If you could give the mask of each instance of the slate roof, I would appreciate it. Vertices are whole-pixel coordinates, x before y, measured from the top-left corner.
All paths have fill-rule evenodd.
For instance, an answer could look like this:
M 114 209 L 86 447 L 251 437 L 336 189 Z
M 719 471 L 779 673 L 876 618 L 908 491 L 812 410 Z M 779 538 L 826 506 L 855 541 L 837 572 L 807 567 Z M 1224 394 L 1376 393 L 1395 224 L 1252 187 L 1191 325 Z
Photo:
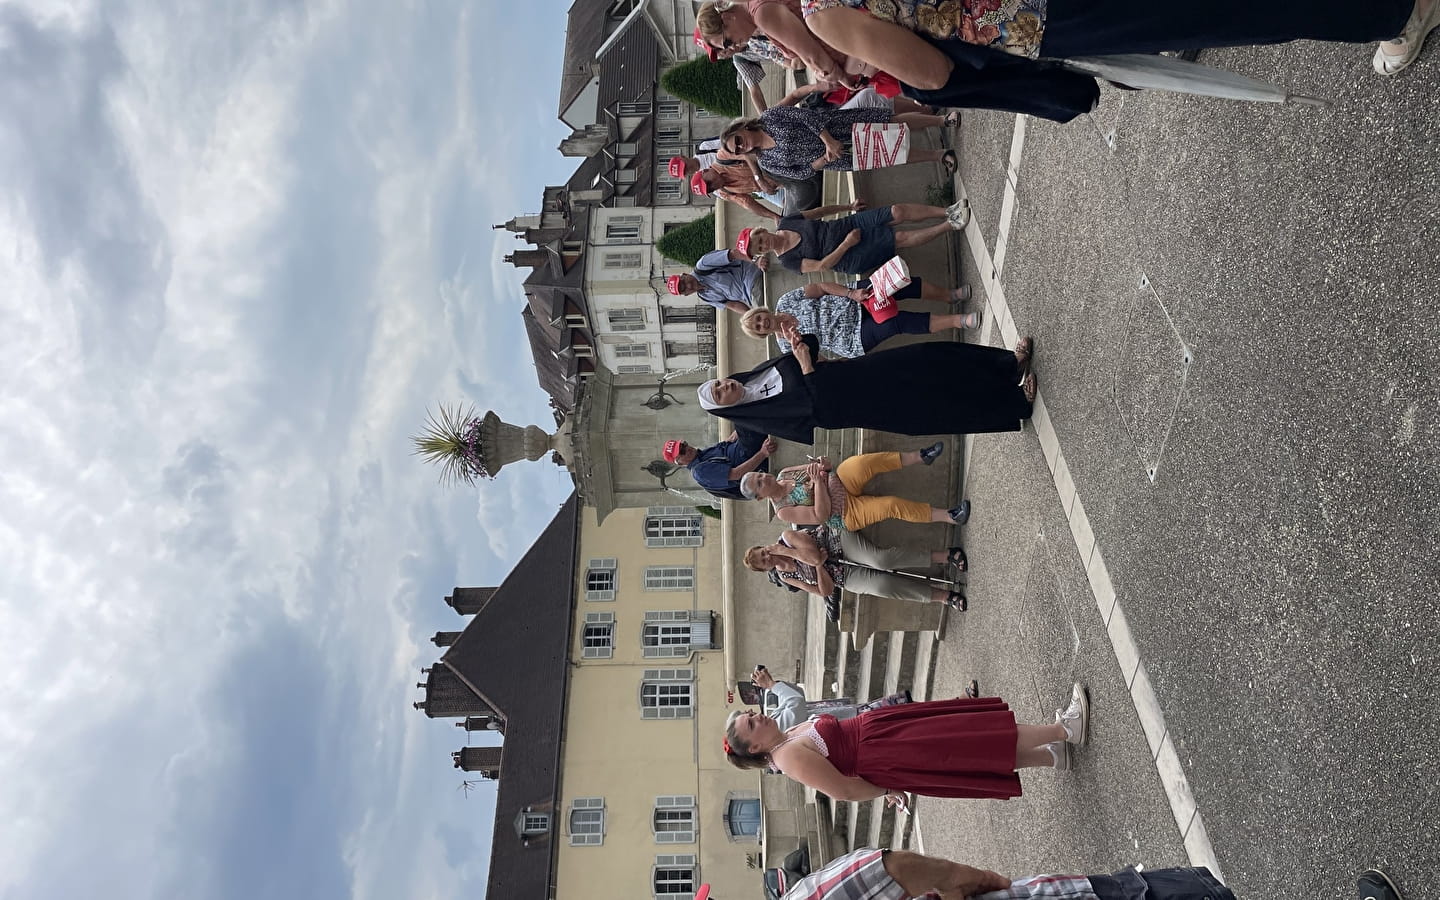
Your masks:
M 504 737 L 487 892 L 489 898 L 548 898 L 552 851 L 558 830 L 552 831 L 550 839 L 521 843 L 512 824 L 526 807 L 549 809 L 559 801 L 560 757 L 574 613 L 580 506 L 578 495 L 572 493 L 558 513 L 438 663 L 505 719 Z M 561 827 L 559 810 L 552 810 L 552 828 Z

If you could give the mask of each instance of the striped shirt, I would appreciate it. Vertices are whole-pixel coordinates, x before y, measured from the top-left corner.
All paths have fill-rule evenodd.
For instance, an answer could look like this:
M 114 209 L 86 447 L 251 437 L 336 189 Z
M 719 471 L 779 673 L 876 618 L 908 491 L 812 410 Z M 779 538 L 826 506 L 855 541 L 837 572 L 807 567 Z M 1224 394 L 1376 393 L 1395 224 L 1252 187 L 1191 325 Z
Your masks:
M 908 895 L 884 868 L 884 851 L 871 848 L 862 848 L 839 857 L 800 881 L 785 894 L 783 900 L 907 900 Z M 1016 881 L 1006 890 L 974 895 L 973 900 L 1098 900 L 1087 877 L 1081 876 L 1039 875 Z

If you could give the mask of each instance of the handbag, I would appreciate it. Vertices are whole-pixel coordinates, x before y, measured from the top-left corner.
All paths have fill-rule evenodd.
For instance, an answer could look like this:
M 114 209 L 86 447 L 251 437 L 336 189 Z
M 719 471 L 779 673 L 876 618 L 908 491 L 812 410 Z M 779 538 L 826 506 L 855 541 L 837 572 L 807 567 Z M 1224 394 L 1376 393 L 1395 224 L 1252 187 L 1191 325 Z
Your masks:
M 862 304 L 876 323 L 883 323 L 896 315 L 899 310 L 894 295 L 909 285 L 912 281 L 907 263 L 898 255 L 893 257 L 872 273 L 870 277 L 872 292 L 870 297 Z
M 889 167 L 906 163 L 910 146 L 910 132 L 907 125 L 898 123 L 871 123 L 852 124 L 852 157 L 854 170 L 865 170 Z

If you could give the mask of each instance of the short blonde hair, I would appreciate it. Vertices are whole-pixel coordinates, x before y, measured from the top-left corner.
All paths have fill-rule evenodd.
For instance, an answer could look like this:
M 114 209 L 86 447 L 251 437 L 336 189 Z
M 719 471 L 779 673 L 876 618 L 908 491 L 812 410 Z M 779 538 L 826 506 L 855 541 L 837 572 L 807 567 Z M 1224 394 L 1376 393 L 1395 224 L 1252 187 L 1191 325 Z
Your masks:
M 740 318 L 741 329 L 747 335 L 753 338 L 763 339 L 771 332 L 761 332 L 754 323 L 759 313 L 771 311 L 765 305 L 759 304 L 748 309 Z

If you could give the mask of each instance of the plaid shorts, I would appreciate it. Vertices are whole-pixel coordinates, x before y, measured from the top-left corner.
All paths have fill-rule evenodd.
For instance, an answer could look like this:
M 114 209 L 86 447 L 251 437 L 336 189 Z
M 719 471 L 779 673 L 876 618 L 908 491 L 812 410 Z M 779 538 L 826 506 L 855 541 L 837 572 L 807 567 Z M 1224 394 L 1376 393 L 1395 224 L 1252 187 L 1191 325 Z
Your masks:
M 907 894 L 885 869 L 883 861 L 885 851 L 869 848 L 862 848 L 836 858 L 820 869 L 805 877 L 786 893 L 784 900 L 905 900 Z

